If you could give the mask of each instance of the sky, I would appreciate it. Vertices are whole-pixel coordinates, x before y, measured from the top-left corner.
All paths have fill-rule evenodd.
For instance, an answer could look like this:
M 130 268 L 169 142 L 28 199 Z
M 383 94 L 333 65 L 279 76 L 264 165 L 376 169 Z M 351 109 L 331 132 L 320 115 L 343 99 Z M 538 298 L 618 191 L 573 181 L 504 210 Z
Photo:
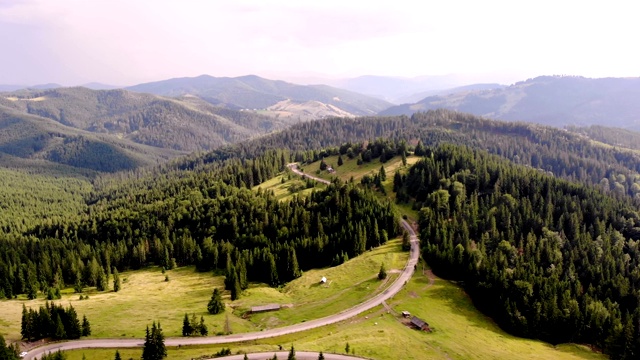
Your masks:
M 253 74 L 272 79 L 296 80 L 355 77 L 365 75 L 409 77 L 456 74 L 473 82 L 486 81 L 510 83 L 541 75 L 577 75 L 589 77 L 640 77 L 640 50 L 637 39 L 640 29 L 635 1 L 606 1 L 538 0 L 534 1 L 454 0 L 317 1 L 295 0 L 211 0 L 207 1 L 185 0 L 0 0 L 0 84 L 30 85 L 56 83 L 67 86 L 95 82 L 117 85 L 128 85 L 171 78 L 208 74 L 214 76 L 238 76 Z

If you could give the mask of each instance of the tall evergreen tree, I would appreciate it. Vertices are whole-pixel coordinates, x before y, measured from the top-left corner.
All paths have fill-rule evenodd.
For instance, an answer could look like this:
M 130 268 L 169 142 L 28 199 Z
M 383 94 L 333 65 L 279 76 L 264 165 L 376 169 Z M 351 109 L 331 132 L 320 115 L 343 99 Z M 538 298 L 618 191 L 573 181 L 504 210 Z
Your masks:
M 83 315 L 82 326 L 81 324 L 82 330 L 82 336 L 90 336 L 91 334 L 91 327 L 86 315 Z
M 11 346 L 7 346 L 4 338 L 1 333 L 0 336 L 0 360 L 16 360 L 18 359 L 18 355 L 17 350 L 15 347 Z
M 182 331 L 182 336 L 191 336 L 193 333 L 193 328 L 190 322 L 189 317 L 187 313 L 184 314 L 184 315 Z
M 117 349 L 115 355 L 114 360 L 122 360 L 121 356 L 118 350 Z
M 113 288 L 114 292 L 118 292 L 121 288 L 121 282 L 120 277 L 118 271 L 116 267 L 113 267 Z
M 167 351 L 165 345 L 164 336 L 160 324 L 153 321 L 151 331 L 148 326 L 147 326 L 142 356 L 142 360 L 160 360 L 164 359 L 167 355 Z
M 287 360 L 296 360 L 296 356 L 294 347 L 292 344 L 290 351 L 288 355 Z
M 218 314 L 224 311 L 225 307 L 225 304 L 223 300 L 220 292 L 218 288 L 214 288 L 212 296 L 208 304 L 207 308 L 209 313 L 214 314 Z

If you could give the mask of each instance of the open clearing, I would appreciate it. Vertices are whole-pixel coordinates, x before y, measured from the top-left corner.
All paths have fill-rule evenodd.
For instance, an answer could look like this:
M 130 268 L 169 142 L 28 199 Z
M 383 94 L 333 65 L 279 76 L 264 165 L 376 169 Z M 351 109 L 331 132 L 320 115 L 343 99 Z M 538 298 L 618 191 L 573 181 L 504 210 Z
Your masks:
M 388 303 L 397 312 L 407 310 L 428 322 L 434 330 L 431 334 L 408 328 L 394 315 L 379 307 L 347 321 L 308 331 L 275 338 L 236 344 L 195 347 L 169 348 L 168 353 L 170 360 L 194 358 L 215 353 L 224 347 L 229 347 L 234 352 L 277 351 L 280 345 L 286 350 L 293 344 L 297 350 L 304 350 L 343 353 L 347 342 L 357 355 L 379 360 L 416 359 L 607 359 L 603 355 L 593 352 L 584 346 L 569 344 L 555 346 L 539 341 L 519 338 L 506 333 L 494 324 L 492 320 L 477 311 L 464 291 L 456 285 L 436 277 L 431 278 L 420 269 L 404 289 Z M 112 359 L 115 353 L 114 349 L 102 350 L 80 350 L 69 352 L 69 360 L 81 360 L 84 353 L 87 359 Z M 121 349 L 123 359 L 140 357 L 141 349 Z
M 223 288 L 224 276 L 196 272 L 193 267 L 179 268 L 165 272 L 171 280 L 167 283 L 159 268 L 120 273 L 124 282 L 120 292 L 98 292 L 91 290 L 84 292 L 89 295 L 89 300 L 79 300 L 79 294 L 74 294 L 71 289 L 66 289 L 61 300 L 54 301 L 65 306 L 72 304 L 80 316 L 86 315 L 92 326 L 92 337 L 110 338 L 127 337 L 143 337 L 146 326 L 155 320 L 161 323 L 166 336 L 181 336 L 183 313 L 195 313 L 197 317 L 204 316 L 210 335 L 224 332 L 227 316 L 232 333 L 246 332 L 288 325 L 324 316 L 347 309 L 382 291 L 384 285 L 390 284 L 398 274 L 391 274 L 385 282 L 377 281 L 377 273 L 383 261 L 388 269 L 401 269 L 407 261 L 408 253 L 402 252 L 400 239 L 395 239 L 380 247 L 336 267 L 305 271 L 301 277 L 280 288 L 271 288 L 264 284 L 251 284 L 240 299 L 232 302 L 226 291 L 224 296 L 227 306 L 225 314 L 211 315 L 205 310 L 214 287 Z M 22 304 L 35 309 L 44 303 L 44 298 L 33 300 L 22 299 L 0 301 L 0 321 L 3 335 L 10 341 L 19 340 Z M 280 311 L 265 313 L 243 318 L 246 312 L 251 306 L 268 304 L 277 303 L 291 306 Z M 329 280 L 323 286 L 318 282 L 324 276 Z

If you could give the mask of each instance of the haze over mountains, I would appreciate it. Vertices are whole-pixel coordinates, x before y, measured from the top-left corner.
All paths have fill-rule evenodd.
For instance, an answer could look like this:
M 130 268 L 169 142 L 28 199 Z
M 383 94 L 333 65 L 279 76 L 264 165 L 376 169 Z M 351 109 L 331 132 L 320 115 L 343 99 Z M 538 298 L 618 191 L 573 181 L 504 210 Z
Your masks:
M 450 109 L 502 120 L 534 122 L 556 126 L 577 125 L 581 126 L 602 125 L 640 130 L 640 78 L 611 78 L 593 79 L 569 76 L 542 76 L 523 81 L 507 87 L 493 89 L 455 92 L 450 94 L 429 96 L 415 103 L 396 106 L 381 112 L 382 115 L 409 115 L 416 112 L 440 108 Z
M 0 138 L 0 151 L 5 154 L 4 162 L 16 163 L 15 157 L 43 161 L 100 171 L 117 171 L 157 162 L 194 151 L 206 151 L 286 128 L 295 123 L 329 117 L 351 117 L 369 115 L 409 115 L 416 112 L 444 108 L 501 120 L 534 122 L 560 127 L 571 125 L 603 125 L 640 130 L 640 78 L 617 78 L 591 79 L 580 77 L 543 76 L 506 86 L 495 84 L 473 84 L 449 89 L 437 88 L 453 84 L 455 79 L 429 77 L 410 79 L 370 76 L 344 81 L 341 86 L 387 97 L 421 89 L 424 91 L 407 96 L 421 99 L 413 103 L 395 106 L 379 98 L 325 85 L 301 85 L 249 75 L 235 78 L 203 76 L 189 78 L 179 78 L 137 85 L 125 89 L 95 90 L 84 87 L 65 88 L 49 84 L 3 93 L 0 98 L 3 134 Z M 108 165 L 99 161 L 96 152 L 116 158 Z M 110 88 L 104 84 L 86 84 L 95 89 Z M 432 90 L 423 90 L 427 84 Z
M 364 95 L 324 85 L 299 85 L 277 80 L 269 80 L 253 75 L 232 78 L 226 77 L 214 77 L 207 75 L 192 78 L 179 78 L 127 87 L 128 90 L 167 96 L 195 95 L 213 104 L 224 104 L 230 108 L 243 109 L 264 109 L 283 101 L 289 100 L 300 103 L 311 101 L 317 101 L 334 106 L 353 115 L 373 115 L 389 107 L 390 103 Z

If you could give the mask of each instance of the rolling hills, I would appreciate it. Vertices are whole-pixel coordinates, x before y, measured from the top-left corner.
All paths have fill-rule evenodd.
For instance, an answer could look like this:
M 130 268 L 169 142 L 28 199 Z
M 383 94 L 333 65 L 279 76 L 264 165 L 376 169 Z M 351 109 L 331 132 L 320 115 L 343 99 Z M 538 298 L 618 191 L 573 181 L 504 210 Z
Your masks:
M 91 132 L 108 134 L 136 143 L 182 151 L 208 150 L 218 146 L 239 141 L 286 126 L 285 122 L 273 118 L 245 112 L 240 112 L 214 106 L 193 96 L 186 96 L 179 99 L 167 98 L 149 94 L 137 93 L 119 89 L 115 90 L 94 90 L 79 88 L 63 88 L 40 91 L 22 91 L 6 94 L 0 98 L 0 110 L 6 108 L 53 120 L 66 126 Z
M 543 76 L 526 80 L 504 88 L 489 90 L 464 91 L 446 95 L 429 96 L 416 103 L 396 106 L 380 112 L 384 115 L 408 115 L 416 112 L 439 108 L 445 108 L 503 120 L 533 122 L 555 126 L 576 125 L 580 126 L 595 125 L 603 125 L 640 130 L 640 104 L 637 100 L 640 96 L 640 78 L 609 78 L 593 79 L 581 77 L 557 76 Z
M 223 104 L 228 107 L 238 109 L 264 109 L 283 101 L 288 100 L 298 103 L 304 103 L 310 101 L 316 101 L 333 106 L 353 115 L 373 115 L 391 106 L 388 102 L 349 91 L 324 85 L 299 85 L 281 81 L 269 80 L 253 75 L 232 78 L 226 77 L 215 77 L 207 75 L 203 75 L 196 77 L 178 78 L 132 86 L 126 90 L 169 96 L 195 95 L 213 104 Z

